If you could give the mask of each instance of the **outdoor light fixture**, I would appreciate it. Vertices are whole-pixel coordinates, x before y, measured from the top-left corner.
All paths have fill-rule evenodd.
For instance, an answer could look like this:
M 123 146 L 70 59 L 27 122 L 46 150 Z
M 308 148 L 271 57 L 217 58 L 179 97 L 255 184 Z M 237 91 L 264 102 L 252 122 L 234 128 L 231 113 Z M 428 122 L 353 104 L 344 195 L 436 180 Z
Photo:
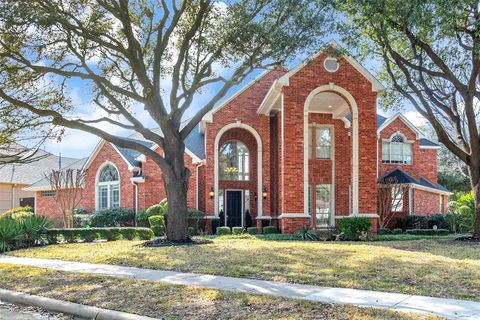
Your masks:
M 215 194 L 213 186 L 210 190 L 209 195 L 211 200 L 212 199 L 213 199 Z
M 262 193 L 263 199 L 266 199 L 268 194 L 266 187 L 263 187 L 263 189 Z

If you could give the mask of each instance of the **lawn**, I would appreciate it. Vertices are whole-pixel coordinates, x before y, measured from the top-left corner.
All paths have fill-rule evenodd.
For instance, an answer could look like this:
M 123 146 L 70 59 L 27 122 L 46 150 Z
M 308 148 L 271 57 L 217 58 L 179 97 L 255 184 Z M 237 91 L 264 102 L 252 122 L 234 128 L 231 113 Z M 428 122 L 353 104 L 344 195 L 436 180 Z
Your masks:
M 0 264 L 0 287 L 88 305 L 165 319 L 295 319 L 345 319 L 368 320 L 378 319 L 395 320 L 420 319 L 441 319 L 436 317 L 395 312 L 377 309 L 372 309 L 325 304 L 293 299 L 278 298 L 261 295 L 253 295 L 241 293 L 230 293 L 216 290 L 170 285 L 133 280 L 122 280 L 111 277 L 77 274 L 48 270 L 42 268 L 22 267 L 5 264 Z
M 141 242 L 121 241 L 102 243 L 65 244 L 17 251 L 10 254 L 17 256 L 47 258 L 132 266 L 156 269 L 171 270 L 271 280 L 316 285 L 365 289 L 463 299 L 480 300 L 480 245 L 449 240 L 434 240 L 367 242 L 325 242 L 273 241 L 244 236 L 242 237 L 220 237 L 212 239 L 213 243 L 208 245 L 155 248 L 144 248 Z

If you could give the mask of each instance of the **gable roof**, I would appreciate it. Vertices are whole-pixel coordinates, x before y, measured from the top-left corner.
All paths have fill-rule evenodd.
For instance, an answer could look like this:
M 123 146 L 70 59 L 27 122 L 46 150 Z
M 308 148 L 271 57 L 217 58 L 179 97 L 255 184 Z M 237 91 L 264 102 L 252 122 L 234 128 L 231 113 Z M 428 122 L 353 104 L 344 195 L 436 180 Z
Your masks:
M 18 164 L 12 163 L 0 165 L 0 183 L 23 184 L 30 184 L 44 177 L 45 174 L 53 170 L 56 170 L 60 168 L 64 168 L 79 160 L 78 158 L 65 157 L 52 154 L 42 150 L 38 150 L 39 159 L 29 163 L 24 163 Z
M 416 126 L 413 125 L 404 115 L 400 113 L 396 113 L 395 115 L 385 120 L 377 129 L 377 134 L 378 134 L 384 129 L 390 125 L 391 123 L 397 119 L 399 119 L 407 125 L 415 134 L 418 140 L 421 135 L 421 133 Z
M 29 191 L 38 191 L 51 190 L 51 186 L 49 181 L 45 175 L 42 178 L 26 187 L 22 190 Z M 89 159 L 87 158 L 81 158 L 83 159 L 78 159 L 74 162 L 67 166 L 61 169 L 64 169 L 62 170 L 71 169 L 75 170 L 79 169 L 82 169 L 87 161 Z
M 420 147 L 426 149 L 439 149 L 440 147 L 440 145 L 428 139 L 424 138 L 420 138 Z
M 432 183 L 424 177 L 420 177 L 418 180 L 414 178 L 404 171 L 399 168 L 397 168 L 387 173 L 378 179 L 379 183 L 384 183 L 390 179 L 394 179 L 395 183 L 404 184 L 410 184 L 414 188 L 420 189 L 436 193 L 449 195 L 452 194 L 448 189 L 438 184 L 436 185 Z
M 364 67 L 355 59 L 350 55 L 345 53 L 341 56 L 349 63 L 372 84 L 372 92 L 381 92 L 385 89 L 383 85 Z M 325 49 L 321 49 L 321 50 L 314 54 L 309 57 L 301 63 L 287 73 L 278 80 L 283 85 L 289 85 L 289 79 L 304 67 L 310 62 L 325 52 Z M 346 52 L 334 39 L 327 45 L 327 49 L 328 48 L 340 49 Z

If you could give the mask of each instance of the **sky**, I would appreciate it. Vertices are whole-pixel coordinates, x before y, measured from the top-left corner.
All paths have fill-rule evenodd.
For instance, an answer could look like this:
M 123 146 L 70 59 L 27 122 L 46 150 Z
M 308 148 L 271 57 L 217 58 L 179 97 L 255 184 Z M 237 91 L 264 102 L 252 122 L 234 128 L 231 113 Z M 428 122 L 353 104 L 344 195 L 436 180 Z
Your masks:
M 44 147 L 46 151 L 68 157 L 81 158 L 89 156 L 99 141 L 99 138 L 91 134 L 76 130 L 66 129 L 64 137 L 61 141 L 48 141 Z M 72 101 L 76 107 L 78 115 L 84 118 L 94 118 L 101 115 L 99 108 L 94 106 L 91 102 L 91 97 L 86 93 L 89 91 L 85 83 L 78 81 L 73 81 L 70 85 L 71 89 L 70 93 Z M 415 125 L 422 127 L 426 125 L 427 121 L 409 104 L 405 103 L 405 108 L 400 112 Z M 190 117 L 198 108 L 214 94 L 216 87 L 212 87 L 203 92 L 194 100 L 191 108 L 186 115 L 186 118 Z M 133 106 L 133 110 L 137 118 L 145 125 L 149 127 L 155 127 L 155 123 L 146 112 L 140 107 Z M 133 132 L 103 123 L 100 127 L 116 135 L 127 136 Z M 379 61 L 366 60 L 362 64 L 375 76 L 381 66 Z M 231 90 L 225 97 L 223 101 L 246 85 L 262 71 L 258 71 L 249 76 L 245 81 Z M 293 59 L 286 67 L 292 68 L 306 58 L 306 56 L 300 56 Z M 391 116 L 396 112 L 386 112 L 378 108 L 377 113 L 386 116 Z M 325 42 L 332 40 L 339 41 L 337 37 L 333 36 Z M 168 88 L 169 84 L 164 82 L 164 87 Z M 220 72 L 228 72 L 228 70 L 220 70 Z

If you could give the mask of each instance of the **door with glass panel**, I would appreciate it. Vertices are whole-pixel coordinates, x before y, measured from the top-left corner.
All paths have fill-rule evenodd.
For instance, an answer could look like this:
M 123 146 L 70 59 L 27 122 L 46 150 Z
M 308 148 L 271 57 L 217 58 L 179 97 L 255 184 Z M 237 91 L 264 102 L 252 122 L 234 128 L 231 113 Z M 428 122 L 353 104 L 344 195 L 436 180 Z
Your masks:
M 315 194 L 315 208 L 316 228 L 326 228 L 332 226 L 332 189 L 330 184 L 320 184 L 316 185 Z

